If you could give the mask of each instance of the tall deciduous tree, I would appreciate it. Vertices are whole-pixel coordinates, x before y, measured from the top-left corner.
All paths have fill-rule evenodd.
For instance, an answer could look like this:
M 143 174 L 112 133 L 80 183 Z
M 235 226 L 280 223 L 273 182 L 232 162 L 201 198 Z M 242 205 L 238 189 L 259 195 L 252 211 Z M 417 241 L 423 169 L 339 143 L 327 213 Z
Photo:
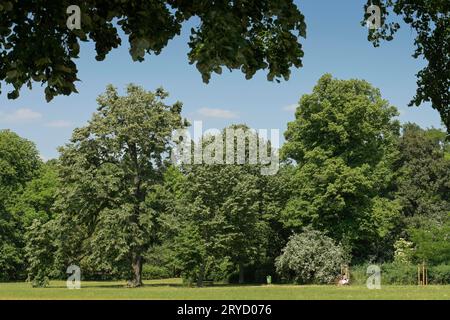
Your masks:
M 392 181 L 391 163 L 395 159 L 394 144 L 399 133 L 399 122 L 392 119 L 397 113 L 396 109 L 381 98 L 380 92 L 364 80 L 337 80 L 325 74 L 318 82 L 311 94 L 307 94 L 302 97 L 297 108 L 294 121 L 289 123 L 285 136 L 287 141 L 283 150 L 284 156 L 296 161 L 297 168 L 293 178 L 295 188 L 282 213 L 282 219 L 286 226 L 296 230 L 307 225 L 312 225 L 314 229 L 327 231 L 330 236 L 346 245 L 351 245 L 355 253 L 362 255 L 367 254 L 374 241 L 379 229 L 375 217 L 391 224 L 395 221 L 395 213 L 392 209 L 398 206 L 388 199 L 384 199 Z
M 29 181 L 15 199 L 14 203 L 11 207 L 11 211 L 19 218 L 21 224 L 20 229 L 22 233 L 21 238 L 24 242 L 24 249 L 26 261 L 22 265 L 27 268 L 28 278 L 33 284 L 33 286 L 45 286 L 48 282 L 49 276 L 53 275 L 53 258 L 55 250 L 54 238 L 56 222 L 53 206 L 57 196 L 59 183 L 56 165 L 57 160 L 51 160 L 41 165 L 36 174 L 36 177 Z
M 109 86 L 104 94 L 98 97 L 98 108 L 87 126 L 74 130 L 71 143 L 60 149 L 60 174 L 62 182 L 60 195 L 57 206 L 62 215 L 61 221 L 66 226 L 59 228 L 69 233 L 61 233 L 60 242 L 60 257 L 98 271 L 128 271 L 131 286 L 140 286 L 142 282 L 141 276 L 144 253 L 152 243 L 156 218 L 161 213 L 146 204 L 146 198 L 161 181 L 163 173 L 166 168 L 166 158 L 169 152 L 171 134 L 174 129 L 183 127 L 185 123 L 181 116 L 181 102 L 170 106 L 163 103 L 168 94 L 159 88 L 156 92 L 149 92 L 135 85 L 128 85 L 126 96 L 120 96 L 115 88 Z M 68 243 L 69 235 L 83 239 L 77 246 Z M 64 247 L 69 252 L 69 256 L 64 256 Z
M 303 48 L 298 41 L 299 36 L 306 37 L 306 27 L 304 17 L 292 0 L 236 1 L 202 1 L 164 0 L 130 1 L 115 0 L 109 1 L 52 1 L 48 0 L 30 1 L 8 0 L 0 3 L 0 79 L 13 86 L 13 90 L 8 94 L 8 98 L 17 98 L 21 87 L 25 84 L 31 88 L 33 80 L 47 85 L 45 91 L 47 100 L 51 100 L 54 96 L 62 94 L 68 95 L 77 91 L 74 84 L 77 80 L 77 67 L 74 61 L 80 55 L 80 41 L 91 41 L 95 43 L 96 59 L 102 61 L 112 49 L 121 45 L 122 41 L 117 30 L 119 26 L 127 37 L 130 45 L 130 53 L 134 61 L 142 61 L 146 53 L 158 55 L 171 39 L 180 34 L 183 22 L 193 18 L 198 19 L 199 23 L 191 29 L 189 58 L 189 62 L 196 65 L 205 82 L 209 81 L 212 72 L 221 73 L 222 67 L 241 70 L 247 78 L 251 78 L 257 70 L 268 69 L 268 79 L 289 78 L 291 66 L 302 67 Z M 69 16 L 66 12 L 69 6 L 76 4 L 79 6 L 81 14 L 81 29 L 68 30 L 67 23 Z
M 450 162 L 446 157 L 446 153 L 448 146 L 445 140 L 445 133 L 435 129 L 424 130 L 415 124 L 407 123 L 403 128 L 403 133 L 399 141 L 400 156 L 397 166 L 398 178 L 396 184 L 397 189 L 396 196 L 402 204 L 403 213 L 409 223 L 417 227 L 423 223 L 428 224 L 431 220 L 440 224 L 448 218 L 446 213 L 450 212 Z
M 172 219 L 180 232 L 176 238 L 177 256 L 187 275 L 196 278 L 199 286 L 207 275 L 208 269 L 228 259 L 239 271 L 239 282 L 244 283 L 244 269 L 246 265 L 259 260 L 265 256 L 269 230 L 269 225 L 265 219 L 263 209 L 264 178 L 260 172 L 261 168 L 260 164 L 249 164 L 249 157 L 250 142 L 252 135 L 258 142 L 258 137 L 248 127 L 241 125 L 229 127 L 246 136 L 240 136 L 245 142 L 245 150 L 246 158 L 240 165 L 236 162 L 225 164 L 227 135 L 232 133 L 224 129 L 221 135 L 203 137 L 202 141 L 204 148 L 218 141 L 221 141 L 210 155 L 223 163 L 208 163 L 183 165 L 183 172 L 185 177 L 178 203 L 173 213 L 176 218 Z M 236 161 L 237 141 L 234 136 L 229 139 L 234 143 L 230 152 L 235 152 L 234 158 Z M 259 140 L 260 144 L 268 141 Z
M 13 210 L 14 205 L 18 196 L 22 191 L 28 181 L 35 177 L 38 170 L 41 164 L 41 160 L 34 144 L 27 140 L 8 130 L 0 130 L 0 280 L 18 279 L 20 273 L 24 268 L 23 246 L 24 246 L 22 234 L 23 230 L 22 226 L 21 215 Z

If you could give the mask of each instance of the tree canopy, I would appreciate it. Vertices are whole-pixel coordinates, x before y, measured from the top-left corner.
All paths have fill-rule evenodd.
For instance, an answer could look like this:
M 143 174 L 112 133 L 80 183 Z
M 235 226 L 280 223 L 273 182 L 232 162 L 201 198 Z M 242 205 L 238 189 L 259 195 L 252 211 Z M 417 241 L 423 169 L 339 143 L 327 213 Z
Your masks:
M 440 113 L 442 120 L 447 128 L 447 134 L 450 134 L 450 0 L 368 0 L 365 9 L 372 5 L 379 5 L 382 15 L 382 27 L 378 29 L 370 29 L 368 38 L 375 46 L 379 46 L 381 40 L 392 41 L 394 35 L 400 27 L 399 22 L 389 21 L 390 12 L 402 17 L 404 22 L 415 30 L 415 51 L 412 57 L 425 59 L 428 63 L 425 68 L 417 73 L 417 91 L 415 97 L 410 101 L 410 106 L 418 106 L 425 102 L 431 102 L 432 107 Z M 369 14 L 364 17 L 367 18 Z
M 81 268 L 84 279 L 129 279 L 129 286 L 140 286 L 144 277 L 179 277 L 202 286 L 205 279 L 235 282 L 264 281 L 267 275 L 274 275 L 274 281 L 334 282 L 342 263 L 360 264 L 394 262 L 391 267 L 397 271 L 400 263 L 413 270 L 409 264 L 425 261 L 431 265 L 449 264 L 450 178 L 449 143 L 444 132 L 435 128 L 423 129 L 411 122 L 400 127 L 395 108 L 382 98 L 380 91 L 364 80 L 339 80 L 326 73 L 311 92 L 301 97 L 293 121 L 289 122 L 282 151 L 282 163 L 276 155 L 276 169 L 267 176 L 267 153 L 276 153 L 261 131 L 257 132 L 244 125 L 232 125 L 222 130 L 209 131 L 200 140 L 192 141 L 184 154 L 194 155 L 194 161 L 173 161 L 178 130 L 187 134 L 188 122 L 181 117 L 182 103 L 166 104 L 167 93 L 161 88 L 151 92 L 135 85 L 129 85 L 124 96 L 111 86 L 99 97 L 97 110 L 85 126 L 75 129 L 69 142 L 61 148 L 59 158 L 42 163 L 33 143 L 8 130 L 0 130 L 0 280 L 29 280 L 35 286 L 45 286 L 50 279 L 63 279 L 68 266 L 75 264 Z M 441 280 L 446 278 L 448 266 L 439 266 Z
M 450 212 L 450 161 L 446 157 L 446 150 L 449 144 L 445 140 L 445 135 L 435 129 L 424 130 L 415 124 L 409 123 L 403 126 L 403 132 L 399 142 L 400 156 L 397 163 L 397 168 L 396 197 L 401 202 L 403 213 L 409 223 L 416 226 L 433 221 L 441 223 L 447 219 L 447 213 Z
M 251 164 L 248 155 L 252 147 L 250 141 L 253 136 L 258 141 L 259 137 L 244 125 L 234 125 L 223 130 L 221 135 L 204 135 L 199 143 L 204 143 L 204 148 L 213 154 L 207 156 L 213 156 L 217 155 L 225 160 L 226 154 L 225 150 L 227 135 L 232 133 L 226 129 L 240 129 L 242 134 L 246 134 L 245 145 L 246 160 L 242 164 L 209 163 L 182 165 L 181 171 L 185 177 L 180 187 L 181 192 L 176 194 L 172 210 L 167 210 L 171 228 L 176 230 L 175 243 L 177 259 L 184 270 L 190 270 L 186 275 L 196 281 L 200 285 L 214 270 L 227 263 L 238 268 L 239 272 L 239 282 L 244 283 L 244 266 L 263 260 L 270 230 L 263 213 L 264 185 L 265 177 L 261 174 L 259 165 Z M 217 139 L 221 139 L 217 149 L 206 148 Z M 237 148 L 237 138 L 233 133 L 233 150 Z M 260 139 L 259 143 L 268 143 Z
M 36 176 L 41 164 L 41 161 L 35 145 L 29 141 L 8 130 L 0 130 L 0 280 L 13 278 L 22 272 L 24 264 L 23 249 L 23 230 L 21 222 L 21 213 L 13 210 L 17 200 L 18 195 L 22 192 L 28 182 Z
M 353 247 L 358 253 L 364 255 L 364 251 L 386 235 L 387 231 L 382 231 L 377 228 L 377 216 L 389 225 L 393 223 L 399 210 L 397 204 L 384 197 L 388 190 L 393 176 L 390 168 L 394 159 L 395 141 L 399 134 L 399 122 L 393 118 L 397 113 L 396 109 L 381 97 L 379 90 L 362 80 L 338 80 L 327 74 L 320 79 L 311 94 L 306 94 L 301 98 L 295 115 L 296 119 L 288 124 L 288 128 L 285 134 L 286 142 L 283 148 L 284 157 L 295 160 L 298 165 L 292 181 L 295 188 L 281 215 L 285 225 L 295 230 L 310 225 L 317 230 L 326 231 L 335 239 Z M 373 238 L 375 230 L 378 234 Z
M 205 83 L 209 82 L 212 73 L 221 73 L 223 68 L 242 70 L 248 80 L 259 70 L 268 69 L 267 80 L 289 79 L 291 67 L 302 67 L 304 52 L 298 38 L 306 38 L 306 18 L 292 0 L 236 1 L 188 1 L 178 0 L 120 1 L 77 1 L 80 11 L 81 28 L 72 30 L 67 27 L 68 15 L 67 8 L 73 4 L 70 0 L 56 1 L 45 0 L 29 1 L 8 0 L 0 3 L 0 80 L 12 86 L 7 98 L 15 99 L 24 85 L 31 88 L 34 81 L 45 85 L 45 95 L 48 102 L 58 95 L 69 95 L 77 91 L 75 83 L 79 80 L 76 62 L 80 52 L 80 42 L 91 41 L 95 43 L 96 59 L 102 61 L 111 50 L 122 45 L 122 39 L 119 35 L 119 27 L 128 39 L 130 55 L 134 61 L 143 61 L 146 54 L 160 54 L 170 40 L 180 34 L 184 22 L 192 18 L 197 19 L 199 24 L 191 29 L 188 58 L 190 64 L 195 64 Z M 423 57 L 429 64 L 417 74 L 417 92 L 410 104 L 418 106 L 422 103 L 430 101 L 450 131 L 450 2 L 445 0 L 368 0 L 364 8 L 365 15 L 364 26 L 370 14 L 366 9 L 371 5 L 378 5 L 381 9 L 381 29 L 370 29 L 368 39 L 378 46 L 381 40 L 391 40 L 400 26 L 396 21 L 388 21 L 390 11 L 401 17 L 410 26 L 416 31 L 414 58 Z
M 67 259 L 89 268 L 96 267 L 109 272 L 121 272 L 129 277 L 131 286 L 141 286 L 143 255 L 154 239 L 155 219 L 159 213 L 146 203 L 146 199 L 162 181 L 163 173 L 166 169 L 170 138 L 173 130 L 184 127 L 184 120 L 180 117 L 181 103 L 170 105 L 163 103 L 168 94 L 161 89 L 149 92 L 135 85 L 128 85 L 126 96 L 120 96 L 115 88 L 109 86 L 104 94 L 98 97 L 98 109 L 87 126 L 75 130 L 70 143 L 61 149 L 59 174 L 62 180 L 61 195 L 56 205 L 62 216 L 60 229 L 65 229 L 64 238 L 72 236 L 73 241 L 71 250 L 61 253 Z
M 268 79 L 289 78 L 291 66 L 300 67 L 302 63 L 303 51 L 297 37 L 306 37 L 306 26 L 303 16 L 292 0 L 234 1 L 190 1 L 174 0 L 124 1 L 120 0 L 106 1 L 76 1 L 81 11 L 81 29 L 69 30 L 66 24 L 69 16 L 66 12 L 67 8 L 75 3 L 69 0 L 57 1 L 46 0 L 32 1 L 11 0 L 0 3 L 0 79 L 13 86 L 13 90 L 7 94 L 9 98 L 17 98 L 22 85 L 32 86 L 32 82 L 39 82 L 46 85 L 45 94 L 48 101 L 60 94 L 68 95 L 76 91 L 75 84 L 78 72 L 75 60 L 80 55 L 80 41 L 91 41 L 95 43 L 96 59 L 102 61 L 109 52 L 123 43 L 117 28 L 121 28 L 129 41 L 131 58 L 135 61 L 143 61 L 145 53 L 159 55 L 170 39 L 180 34 L 183 23 L 193 17 L 199 20 L 198 26 L 192 28 L 189 43 L 190 51 L 188 55 L 189 63 L 195 64 L 205 82 L 209 82 L 212 72 L 221 73 L 222 67 L 241 70 L 247 78 L 251 78 L 257 70 L 268 69 Z

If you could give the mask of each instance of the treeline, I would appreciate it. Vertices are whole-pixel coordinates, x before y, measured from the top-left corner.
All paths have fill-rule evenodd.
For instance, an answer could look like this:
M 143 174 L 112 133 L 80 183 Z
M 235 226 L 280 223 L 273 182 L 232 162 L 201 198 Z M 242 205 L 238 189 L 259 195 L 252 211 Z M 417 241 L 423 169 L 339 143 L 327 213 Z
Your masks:
M 143 272 L 153 277 L 179 276 L 200 286 L 207 280 L 239 282 L 262 282 L 268 274 L 276 281 L 293 281 L 301 283 L 328 283 L 336 280 L 342 264 L 392 263 L 406 265 L 425 261 L 431 265 L 450 265 L 450 145 L 443 130 L 423 129 L 411 122 L 400 127 L 397 110 L 381 97 L 379 91 L 363 80 L 337 80 L 325 74 L 311 93 L 301 97 L 293 120 L 285 133 L 286 142 L 280 151 L 282 160 L 279 171 L 273 175 L 261 175 L 261 164 L 188 164 L 174 165 L 170 160 L 173 143 L 171 136 L 173 130 L 188 127 L 189 123 L 181 117 L 182 104 L 165 105 L 167 94 L 161 88 L 151 93 L 131 84 L 123 97 L 111 85 L 98 99 L 97 111 L 85 127 L 75 129 L 69 143 L 59 149 L 60 158 L 43 163 L 34 144 L 7 130 L 0 130 L 0 281 L 27 279 L 42 287 L 52 278 L 64 278 L 67 267 L 72 264 L 80 265 L 84 279 L 129 279 L 129 286 L 141 286 Z M 246 133 L 248 142 L 253 133 L 246 125 L 234 125 Z M 216 148 L 206 148 L 212 157 L 225 156 Z M 207 145 L 216 138 L 208 136 L 200 142 Z

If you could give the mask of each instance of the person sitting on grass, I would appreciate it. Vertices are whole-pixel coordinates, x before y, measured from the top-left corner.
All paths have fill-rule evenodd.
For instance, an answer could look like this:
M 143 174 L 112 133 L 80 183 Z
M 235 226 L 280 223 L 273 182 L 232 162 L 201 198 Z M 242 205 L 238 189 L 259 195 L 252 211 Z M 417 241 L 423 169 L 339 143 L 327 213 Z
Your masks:
M 338 285 L 349 285 L 349 279 L 345 276 L 343 276 L 342 279 L 341 278 L 338 282 Z

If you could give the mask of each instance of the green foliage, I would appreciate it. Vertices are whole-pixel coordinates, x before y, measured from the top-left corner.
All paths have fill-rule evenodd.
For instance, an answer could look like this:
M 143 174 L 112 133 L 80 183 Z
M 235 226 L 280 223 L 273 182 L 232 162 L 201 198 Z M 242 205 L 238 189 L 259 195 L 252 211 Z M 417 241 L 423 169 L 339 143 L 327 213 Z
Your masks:
M 368 265 L 365 264 L 361 265 L 354 265 L 350 266 L 350 284 L 353 285 L 362 285 L 366 284 L 367 278 L 368 276 L 366 272 L 367 272 L 367 266 Z
M 335 244 L 334 240 L 318 231 L 307 228 L 301 233 L 291 236 L 281 255 L 276 260 L 276 267 L 279 274 L 286 279 L 294 281 L 297 283 L 332 283 L 340 273 L 341 266 L 346 262 L 344 250 L 340 244 Z
M 54 258 L 53 255 L 56 250 L 54 240 L 53 230 L 54 225 L 53 221 L 44 224 L 39 220 L 36 219 L 28 228 L 25 236 L 26 242 L 26 246 L 25 248 L 28 265 L 27 269 L 28 275 L 28 280 L 32 282 L 33 287 L 46 287 L 49 283 L 49 277 L 52 275 Z
M 403 128 L 403 133 L 399 142 L 400 157 L 396 169 L 398 176 L 396 183 L 397 192 L 396 197 L 402 205 L 403 215 L 407 217 L 407 225 L 414 227 L 419 227 L 432 221 L 441 224 L 444 222 L 450 209 L 450 161 L 445 159 L 445 153 L 448 146 L 445 140 L 445 133 L 434 129 L 424 130 L 414 124 L 405 124 Z
M 0 185 L 1 189 L 0 196 L 3 201 L 12 192 L 16 191 L 35 176 L 36 171 L 39 167 L 41 163 L 38 152 L 35 147 L 34 143 L 20 137 L 9 130 L 0 130 Z
M 16 200 L 18 196 L 26 185 L 36 174 L 41 164 L 40 158 L 35 146 L 33 143 L 20 137 L 16 134 L 8 130 L 0 130 L 0 280 L 4 280 L 17 279 L 23 277 L 24 265 L 24 257 L 23 248 L 24 244 L 23 233 L 23 229 L 21 221 L 21 215 L 13 210 Z
M 412 285 L 417 284 L 417 266 L 413 265 L 406 265 L 394 263 L 388 263 L 381 265 L 381 279 L 382 283 L 389 284 L 394 284 L 398 285 L 403 284 Z
M 155 241 L 158 212 L 146 200 L 149 194 L 155 191 L 156 186 L 162 182 L 163 173 L 166 169 L 167 156 L 170 149 L 169 140 L 174 129 L 183 127 L 184 122 L 180 115 L 181 103 L 170 105 L 163 104 L 167 94 L 160 88 L 153 93 L 134 85 L 128 85 L 126 96 L 119 96 L 115 88 L 109 86 L 106 92 L 98 98 L 98 109 L 87 126 L 75 130 L 70 143 L 61 149 L 59 170 L 62 183 L 56 207 L 61 214 L 59 255 L 63 260 L 62 265 L 75 262 L 86 271 L 95 270 L 112 274 L 119 274 L 130 278 L 132 286 L 139 286 L 144 253 Z
M 213 159 L 225 158 L 227 129 L 240 129 L 244 136 L 246 161 L 238 164 L 194 164 L 170 165 L 169 158 L 173 146 L 172 131 L 189 125 L 181 116 L 181 103 L 165 105 L 167 94 L 161 88 L 152 93 L 134 85 L 128 86 L 127 96 L 121 96 L 111 85 L 98 99 L 98 109 L 86 126 L 76 129 L 69 143 L 60 149 L 60 158 L 43 164 L 33 144 L 7 130 L 0 130 L 0 280 L 28 279 L 36 287 L 47 287 L 49 279 L 64 279 L 67 266 L 75 264 L 81 267 L 84 279 L 130 279 L 130 286 L 139 286 L 144 278 L 183 277 L 186 282 L 201 285 L 207 280 L 226 282 L 263 282 L 266 276 L 303 283 L 327 283 L 334 280 L 343 264 L 352 259 L 353 263 L 374 262 L 382 264 L 383 282 L 395 284 L 416 283 L 416 269 L 411 263 L 428 262 L 431 283 L 448 283 L 450 219 L 450 180 L 449 143 L 444 132 L 434 128 L 425 130 L 413 124 L 406 124 L 400 137 L 395 108 L 382 99 L 378 90 L 362 80 L 337 80 L 325 74 L 311 93 L 301 98 L 294 122 L 289 123 L 284 148 L 284 161 L 275 175 L 262 175 L 263 165 L 250 163 L 251 141 L 265 143 L 245 125 L 234 125 L 222 131 L 223 142 L 208 134 L 201 141 L 204 150 Z M 366 271 L 357 266 L 351 269 L 355 282 L 365 284 Z M 262 157 L 260 148 L 256 153 L 257 161 Z M 234 136 L 235 152 L 239 143 Z M 201 145 L 195 142 L 193 152 Z
M 419 261 L 423 260 L 431 264 L 441 264 L 443 263 L 450 264 L 450 213 L 445 223 L 441 225 L 432 223 L 419 229 L 411 229 L 410 232 L 412 240 L 416 246 L 415 256 L 419 259 Z
M 443 265 L 438 265 L 430 267 L 429 268 L 428 272 L 429 282 L 430 284 L 439 285 L 439 284 L 444 285 L 449 285 L 450 283 L 450 265 L 449 265 L 441 264 Z
M 253 282 L 266 283 L 266 275 L 272 275 L 275 282 L 277 277 L 274 264 L 275 258 L 279 256 L 282 249 L 286 244 L 293 232 L 283 224 L 282 213 L 287 203 L 292 196 L 295 189 L 295 185 L 292 180 L 296 169 L 291 164 L 285 163 L 281 163 L 280 168 L 277 174 L 265 177 L 263 184 L 262 202 L 263 214 L 264 219 L 269 227 L 266 233 L 266 253 L 264 258 L 256 264 L 247 268 L 254 273 L 250 275 L 246 275 L 246 279 L 252 279 Z
M 166 218 L 166 224 L 176 235 L 173 240 L 179 268 L 183 270 L 183 274 L 201 285 L 203 280 L 209 277 L 220 278 L 226 278 L 231 264 L 241 271 L 240 282 L 244 282 L 244 269 L 246 265 L 259 262 L 265 257 L 270 230 L 263 214 L 264 185 L 265 179 L 260 172 L 260 166 L 248 164 L 249 159 L 247 156 L 244 164 L 202 164 L 185 165 L 181 168 L 185 178 L 180 185 L 182 192 L 177 192 L 172 205 Z M 205 150 L 213 137 L 207 136 L 202 139 Z M 243 129 L 243 133 L 252 134 L 246 126 L 239 125 L 230 127 Z M 226 135 L 225 129 L 222 136 L 223 142 L 219 147 L 225 147 Z M 246 141 L 246 153 L 248 154 L 250 145 Z
M 378 266 L 381 268 L 381 285 L 402 285 L 417 285 L 417 266 L 409 264 L 397 263 L 385 263 Z M 367 270 L 368 264 L 361 265 L 352 266 L 350 271 L 351 277 L 351 283 L 355 285 L 365 285 L 368 277 Z
M 59 187 L 58 175 L 55 161 L 44 163 L 38 171 L 35 178 L 27 182 L 23 190 L 15 201 L 15 203 L 12 209 L 16 214 L 20 216 L 23 224 L 26 227 L 30 226 L 35 219 L 44 222 L 52 219 L 52 207 L 56 199 L 57 192 Z
M 380 265 L 381 269 L 381 285 L 417 285 L 417 265 L 398 263 L 386 263 Z M 428 266 L 428 283 L 432 285 L 446 285 L 450 284 L 450 265 L 437 265 L 435 266 Z M 355 285 L 365 285 L 367 280 L 368 275 L 366 273 L 368 265 L 359 265 L 351 267 L 351 283 Z
M 170 278 L 171 276 L 171 272 L 166 268 L 161 266 L 157 266 L 146 264 L 144 264 L 142 272 L 142 276 L 143 280 L 164 279 Z
M 353 248 L 353 253 L 361 258 L 366 258 L 369 252 L 383 252 L 386 237 L 395 228 L 400 206 L 388 196 L 393 178 L 392 165 L 396 157 L 395 142 L 399 133 L 399 122 L 392 119 L 397 113 L 396 109 L 382 99 L 379 91 L 363 80 L 335 80 L 328 74 L 321 78 L 311 94 L 304 95 L 301 99 L 295 115 L 296 119 L 289 123 L 285 136 L 287 141 L 283 147 L 283 157 L 297 161 L 296 170 L 292 178 L 293 192 L 281 214 L 281 218 L 285 226 L 297 230 L 303 226 L 310 225 L 319 230 L 326 230 L 331 237 L 340 241 Z
M 209 81 L 212 72 L 221 73 L 222 67 L 241 70 L 249 79 L 259 70 L 268 68 L 268 79 L 289 78 L 291 66 L 302 67 L 303 48 L 298 42 L 299 37 L 306 38 L 306 25 L 303 16 L 292 0 L 274 0 L 237 2 L 233 1 L 135 1 L 84 1 L 76 3 L 81 9 L 81 29 L 69 30 L 66 25 L 69 16 L 66 12 L 67 8 L 75 3 L 68 0 L 57 1 L 40 0 L 21 3 L 14 1 L 3 1 L 0 6 L 0 80 L 12 85 L 13 89 L 7 96 L 12 99 L 18 98 L 20 88 L 25 84 L 31 88 L 33 82 L 46 83 L 45 94 L 48 101 L 61 94 L 68 95 L 77 91 L 75 85 L 78 71 L 75 62 L 80 53 L 80 42 L 93 41 L 97 53 L 96 60 L 102 61 L 111 50 L 121 45 L 122 41 L 119 35 L 118 26 L 129 40 L 130 54 L 134 61 L 143 61 L 146 53 L 158 55 L 170 40 L 181 33 L 182 24 L 193 17 L 199 20 L 196 27 L 192 28 L 189 43 L 189 63 L 196 65 L 205 82 Z
M 188 283 L 196 282 L 198 286 L 203 286 L 203 280 L 211 280 L 213 274 L 216 273 L 223 259 L 223 255 L 221 251 L 223 243 L 221 235 L 220 229 L 222 225 L 220 218 L 215 219 L 210 216 L 205 215 L 206 211 L 202 211 L 205 221 L 196 228 L 193 222 L 186 221 L 186 227 L 180 229 L 180 233 L 174 240 L 175 246 L 174 250 L 175 256 L 176 266 L 183 271 L 181 273 Z
M 450 133 L 450 58 L 448 53 L 450 52 L 450 2 L 446 0 L 429 0 L 425 1 L 409 0 L 368 0 L 365 9 L 371 5 L 378 5 L 381 9 L 383 25 L 380 29 L 370 30 L 368 38 L 375 46 L 379 46 L 380 40 L 392 40 L 393 36 L 401 26 L 396 22 L 387 22 L 390 10 L 397 15 L 401 16 L 404 22 L 412 28 L 415 32 L 415 39 L 414 43 L 416 47 L 413 57 L 425 59 L 428 63 L 417 75 L 418 78 L 417 83 L 418 87 L 416 95 L 410 103 L 410 106 L 418 106 L 425 102 L 431 101 L 432 107 L 440 113 L 442 120 L 447 128 L 447 133 Z M 365 14 L 366 20 L 370 14 Z

